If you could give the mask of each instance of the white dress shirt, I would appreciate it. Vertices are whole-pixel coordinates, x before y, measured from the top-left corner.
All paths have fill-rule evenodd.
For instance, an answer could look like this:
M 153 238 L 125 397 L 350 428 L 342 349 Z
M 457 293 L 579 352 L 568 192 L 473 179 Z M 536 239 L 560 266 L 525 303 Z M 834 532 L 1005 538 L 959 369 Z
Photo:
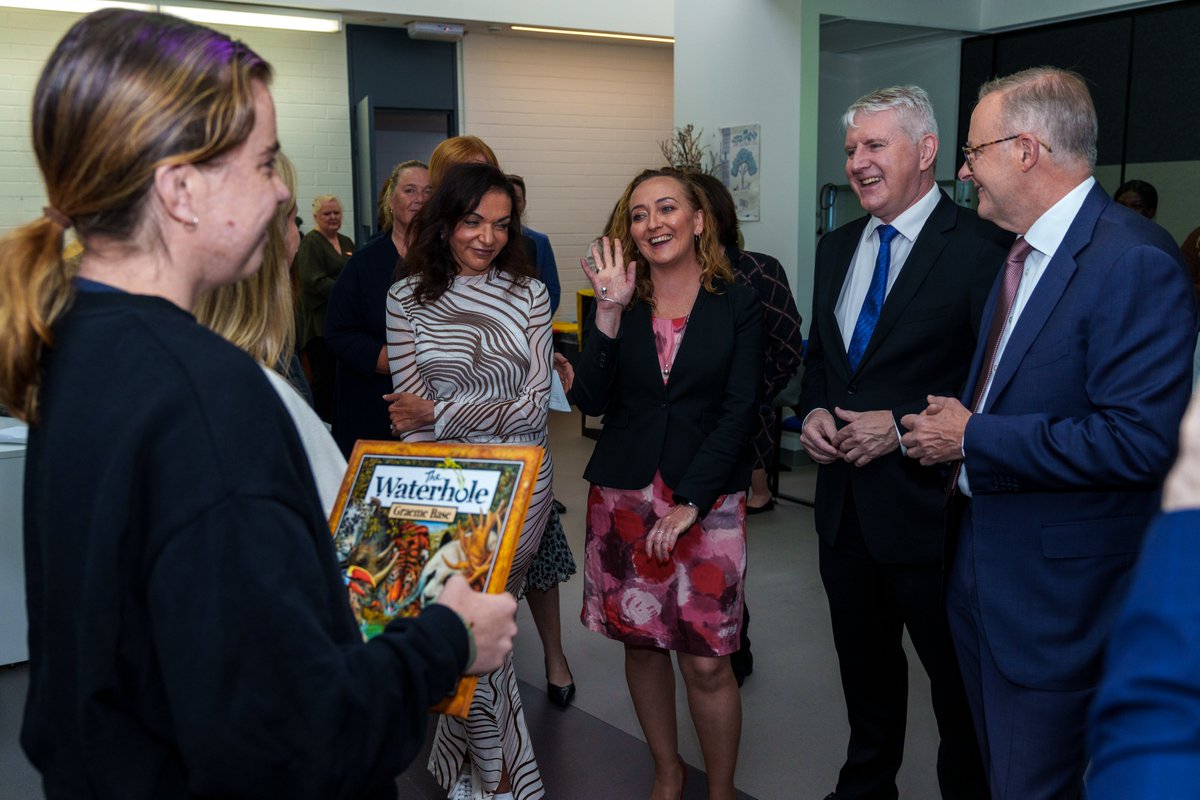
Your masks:
M 898 232 L 891 242 L 889 269 L 885 295 L 890 292 L 914 246 L 915 241 L 941 198 L 941 191 L 935 182 L 929 191 L 890 223 L 885 223 L 874 215 L 870 218 L 859 240 L 834 311 L 843 340 L 844 346 L 848 350 L 858 317 L 869 288 L 879 250 L 880 241 L 875 231 L 882 225 L 889 224 Z M 805 417 L 804 422 L 818 409 L 814 409 Z M 896 427 L 897 440 L 903 434 Z M 901 444 L 901 453 L 907 452 Z M 824 409 L 832 414 L 832 409 Z
M 1023 237 L 1033 249 L 1027 257 L 1011 310 L 1002 331 L 993 363 L 999 364 L 1019 318 L 1045 272 L 1047 266 L 1053 257 L 1096 181 L 1093 177 L 1088 177 L 1055 204 L 1033 223 Z M 971 496 L 965 461 L 958 477 L 958 488 L 967 496 Z M 980 409 L 984 406 L 989 395 L 994 374 L 994 370 L 987 377 L 979 403 Z
M 835 308 L 835 314 L 845 347 L 849 346 L 857 320 L 871 283 L 880 242 L 875 230 L 886 223 L 875 217 L 871 217 L 861 235 Z M 885 295 L 889 293 L 913 248 L 914 243 L 940 199 L 941 192 L 936 183 L 929 191 L 890 223 L 899 233 L 891 241 L 889 270 Z

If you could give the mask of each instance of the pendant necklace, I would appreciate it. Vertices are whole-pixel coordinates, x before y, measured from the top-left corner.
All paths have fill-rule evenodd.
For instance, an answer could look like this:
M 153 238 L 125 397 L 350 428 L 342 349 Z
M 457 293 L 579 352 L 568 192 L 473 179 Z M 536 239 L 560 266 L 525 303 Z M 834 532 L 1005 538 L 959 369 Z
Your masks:
M 673 331 L 673 346 L 669 357 L 661 370 L 664 383 L 668 380 L 686 329 L 687 323 L 690 318 L 690 314 L 684 317 L 679 329 Z

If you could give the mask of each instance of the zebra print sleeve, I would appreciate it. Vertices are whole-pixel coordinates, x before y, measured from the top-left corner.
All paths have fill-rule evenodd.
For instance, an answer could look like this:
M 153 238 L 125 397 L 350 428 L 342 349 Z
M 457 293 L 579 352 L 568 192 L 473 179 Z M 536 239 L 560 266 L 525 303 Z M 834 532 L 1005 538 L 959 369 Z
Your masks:
M 418 368 L 416 356 L 416 339 L 412 324 L 400 299 L 403 281 L 394 285 L 388 293 L 387 304 L 386 340 L 388 361 L 394 392 L 408 392 L 427 399 L 434 399 L 434 393 L 427 384 Z M 431 441 L 435 439 L 434 427 L 426 427 L 397 435 L 405 441 Z
M 460 440 L 483 435 L 506 441 L 538 441 L 545 437 L 552 369 L 552 334 L 549 295 L 544 283 L 531 279 L 524 293 L 509 286 L 498 287 L 495 302 L 488 311 L 486 322 L 480 320 L 481 327 L 502 324 L 506 327 L 516 326 L 525 331 L 525 352 L 505 352 L 505 348 L 497 347 L 483 354 L 484 358 L 505 358 L 528 362 L 525 374 L 518 384 L 490 399 L 453 397 L 435 401 L 436 432 L 438 440 Z

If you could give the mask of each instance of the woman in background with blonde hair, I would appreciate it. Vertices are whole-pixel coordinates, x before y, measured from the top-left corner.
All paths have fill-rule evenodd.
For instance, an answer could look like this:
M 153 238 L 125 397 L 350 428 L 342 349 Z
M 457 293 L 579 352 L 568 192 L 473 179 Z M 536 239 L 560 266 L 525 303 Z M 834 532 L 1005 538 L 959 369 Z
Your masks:
M 332 433 L 342 452 L 348 456 L 357 440 L 388 440 L 392 438 L 386 403 L 381 398 L 392 391 L 391 375 L 386 356 L 386 297 L 390 286 L 408 273 L 403 262 L 408 253 L 410 225 L 431 194 L 428 168 L 422 161 L 410 160 L 396 164 L 385 186 L 386 193 L 382 207 L 389 226 L 351 256 L 331 290 L 326 316 L 326 345 L 337 361 Z
M 198 321 L 246 352 L 259 363 L 295 424 L 308 458 L 325 514 L 331 514 L 347 464 L 328 431 L 294 381 L 304 376 L 288 374 L 294 361 L 295 328 L 293 322 L 293 295 L 289 269 L 298 249 L 300 238 L 296 222 L 296 173 L 293 163 L 281 152 L 276 155 L 276 170 L 291 194 L 291 200 L 280 204 L 268 227 L 262 267 L 252 276 L 234 284 L 222 286 L 207 293 L 198 300 L 194 312 Z

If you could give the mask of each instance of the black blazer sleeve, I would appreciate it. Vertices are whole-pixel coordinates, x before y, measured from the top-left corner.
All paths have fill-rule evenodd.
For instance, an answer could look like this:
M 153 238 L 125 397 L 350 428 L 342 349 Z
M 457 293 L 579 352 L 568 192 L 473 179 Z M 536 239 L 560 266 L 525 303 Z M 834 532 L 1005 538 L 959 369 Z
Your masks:
M 598 417 L 606 412 L 617 370 L 617 364 L 625 321 L 630 312 L 626 310 L 623 315 L 621 325 L 616 338 L 610 338 L 596 328 L 594 308 L 587 318 L 584 328 L 584 344 L 581 356 L 575 367 L 575 376 L 569 397 L 583 413 Z

